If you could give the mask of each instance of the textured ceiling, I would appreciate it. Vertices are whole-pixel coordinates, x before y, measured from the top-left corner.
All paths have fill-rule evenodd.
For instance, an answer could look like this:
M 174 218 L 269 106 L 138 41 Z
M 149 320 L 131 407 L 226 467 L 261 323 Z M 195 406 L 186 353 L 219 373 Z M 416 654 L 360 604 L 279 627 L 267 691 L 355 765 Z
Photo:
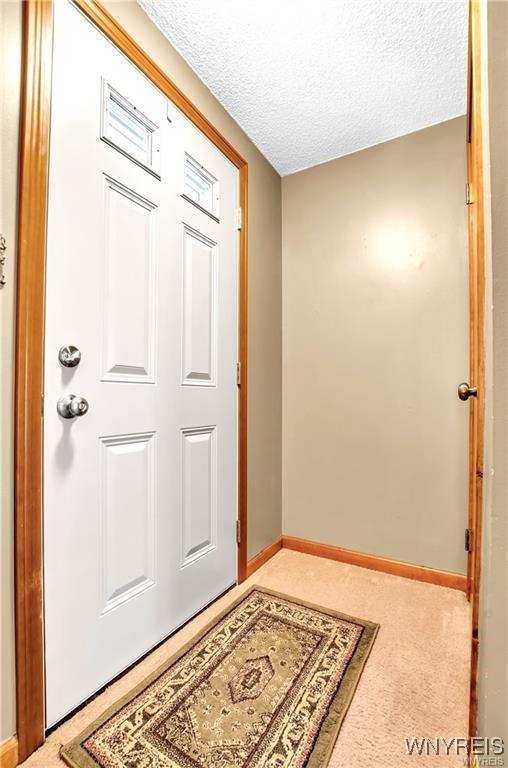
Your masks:
M 138 0 L 143 8 L 280 174 L 285 175 L 466 113 L 467 0 L 286 0 Z

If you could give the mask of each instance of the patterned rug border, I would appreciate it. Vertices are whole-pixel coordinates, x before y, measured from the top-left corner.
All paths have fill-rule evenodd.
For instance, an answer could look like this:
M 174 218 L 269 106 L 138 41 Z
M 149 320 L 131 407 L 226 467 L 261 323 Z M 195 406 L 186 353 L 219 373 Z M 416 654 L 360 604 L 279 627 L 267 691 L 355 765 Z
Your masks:
M 60 749 L 60 756 L 70 768 L 100 768 L 100 766 L 80 744 L 131 701 L 138 696 L 185 654 L 237 606 L 255 591 L 271 595 L 363 627 L 363 632 L 336 693 L 330 705 L 328 713 L 322 724 L 313 749 L 306 764 L 306 768 L 325 768 L 328 764 L 346 714 L 348 710 L 379 630 L 379 624 L 342 613 L 299 598 L 258 585 L 252 585 L 224 608 L 167 660 L 116 702 L 108 708 L 76 737 Z

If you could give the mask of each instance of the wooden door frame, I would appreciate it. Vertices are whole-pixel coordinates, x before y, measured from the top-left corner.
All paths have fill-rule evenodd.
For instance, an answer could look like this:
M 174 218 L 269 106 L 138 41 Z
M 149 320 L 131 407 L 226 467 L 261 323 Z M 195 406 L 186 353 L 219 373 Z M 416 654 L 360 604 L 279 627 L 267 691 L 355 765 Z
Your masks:
M 16 621 L 16 697 L 19 762 L 23 761 L 44 742 L 45 730 L 44 707 L 43 584 L 43 558 L 42 543 L 43 521 L 42 498 L 43 429 L 44 309 L 48 176 L 52 75 L 53 23 L 53 0 L 26 0 L 23 4 L 23 55 L 18 212 L 18 248 L 15 371 L 15 595 Z M 239 170 L 239 205 L 243 211 L 239 242 L 238 351 L 241 373 L 238 401 L 238 515 L 240 530 L 238 550 L 238 583 L 246 578 L 247 556 L 247 491 L 248 275 L 248 163 L 116 21 L 97 0 L 72 0 L 75 6 L 145 74 Z
M 472 738 L 477 732 L 478 697 L 477 692 L 478 680 L 480 596 L 485 449 L 485 313 L 486 292 L 485 233 L 484 229 L 485 213 L 483 154 L 484 147 L 482 111 L 483 97 L 482 81 L 484 76 L 481 44 L 482 36 L 482 0 L 469 0 L 468 106 L 467 115 L 467 158 L 470 298 L 470 383 L 478 388 L 478 397 L 470 399 L 469 496 L 469 524 L 471 545 L 468 557 L 468 595 L 471 602 L 471 656 L 469 734 Z

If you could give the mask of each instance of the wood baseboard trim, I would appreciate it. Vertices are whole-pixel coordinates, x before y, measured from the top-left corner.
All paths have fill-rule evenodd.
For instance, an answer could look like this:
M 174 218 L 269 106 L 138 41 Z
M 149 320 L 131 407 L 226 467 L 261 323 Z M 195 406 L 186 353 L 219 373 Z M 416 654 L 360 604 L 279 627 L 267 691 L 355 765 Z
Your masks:
M 278 537 L 277 539 L 266 547 L 254 557 L 248 561 L 246 571 L 246 577 L 250 576 L 276 554 L 282 547 L 282 537 Z
M 434 569 L 345 549 L 330 545 L 326 545 L 311 541 L 289 536 L 282 536 L 282 547 L 303 553 L 326 558 L 345 563 L 406 578 L 457 590 L 467 593 L 467 576 L 462 574 Z
M 16 768 L 18 765 L 18 741 L 15 736 L 0 745 L 0 768 Z

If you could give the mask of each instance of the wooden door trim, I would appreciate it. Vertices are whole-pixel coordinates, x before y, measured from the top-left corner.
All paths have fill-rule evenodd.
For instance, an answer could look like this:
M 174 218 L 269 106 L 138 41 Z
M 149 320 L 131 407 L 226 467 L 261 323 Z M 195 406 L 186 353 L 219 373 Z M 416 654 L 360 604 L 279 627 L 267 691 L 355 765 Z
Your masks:
M 470 290 L 470 381 L 478 390 L 478 397 L 471 400 L 470 411 L 469 527 L 472 532 L 472 547 L 468 557 L 468 592 L 472 606 L 471 664 L 469 730 L 470 737 L 476 735 L 477 725 L 478 646 L 482 544 L 482 522 L 484 478 L 485 381 L 485 247 L 484 214 L 485 209 L 484 190 L 482 104 L 482 58 L 481 43 L 482 27 L 481 0 L 469 0 L 469 42 L 468 81 L 469 87 L 468 102 L 467 169 L 471 203 L 468 207 Z
M 18 207 L 18 248 L 15 371 L 15 535 L 16 681 L 17 733 L 19 748 L 19 762 L 23 761 L 44 742 L 44 677 L 42 549 L 42 483 L 43 437 L 42 411 L 44 350 L 44 302 L 49 143 L 52 76 L 53 0 L 27 0 L 23 5 L 23 58 Z M 238 515 L 240 531 L 238 550 L 238 582 L 245 580 L 247 563 L 247 413 L 248 343 L 248 164 L 230 143 L 96 0 L 72 0 L 75 6 L 133 62 L 239 170 L 239 203 L 242 209 L 242 224 L 239 236 L 239 270 L 238 351 L 241 373 L 238 400 Z
M 44 741 L 44 668 L 42 590 L 42 451 L 43 339 L 46 226 L 52 56 L 52 3 L 39 0 L 28 0 L 23 6 L 23 55 L 20 160 L 18 202 L 18 248 L 15 363 L 15 599 L 16 621 L 16 702 L 19 757 L 21 762 Z

